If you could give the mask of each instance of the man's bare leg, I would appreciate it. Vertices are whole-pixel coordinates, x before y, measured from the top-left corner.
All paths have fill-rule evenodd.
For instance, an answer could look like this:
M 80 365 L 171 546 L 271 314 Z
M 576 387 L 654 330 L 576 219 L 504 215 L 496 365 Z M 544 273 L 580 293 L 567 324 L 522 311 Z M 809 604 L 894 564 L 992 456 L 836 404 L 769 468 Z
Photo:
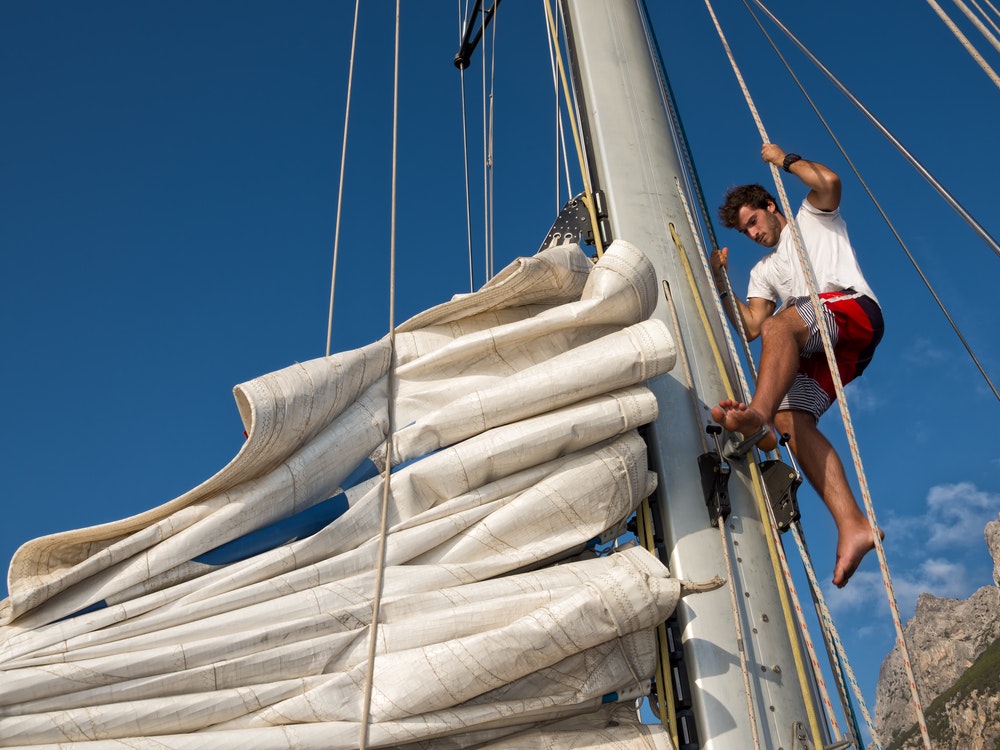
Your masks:
M 711 410 L 712 418 L 730 432 L 739 432 L 747 436 L 752 435 L 763 425 L 771 423 L 781 401 L 791 386 L 798 369 L 799 353 L 808 338 L 808 329 L 797 310 L 792 306 L 765 321 L 761 332 L 762 346 L 755 394 L 749 405 L 728 399 L 722 401 Z
M 861 511 L 851 491 L 842 463 L 833 447 L 818 429 L 815 417 L 810 413 L 798 411 L 780 411 L 774 419 L 779 430 L 790 435 L 789 445 L 808 479 L 827 507 L 834 519 L 838 532 L 838 540 L 833 582 L 837 587 L 844 587 L 866 554 L 875 547 L 871 526 L 867 518 Z M 880 539 L 885 534 L 880 531 Z

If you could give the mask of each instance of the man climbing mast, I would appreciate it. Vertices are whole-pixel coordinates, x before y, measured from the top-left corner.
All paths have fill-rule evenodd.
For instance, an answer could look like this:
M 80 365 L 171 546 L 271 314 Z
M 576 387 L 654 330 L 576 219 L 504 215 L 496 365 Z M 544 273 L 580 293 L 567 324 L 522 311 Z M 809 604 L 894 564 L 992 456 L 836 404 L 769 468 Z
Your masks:
M 735 186 L 728 191 L 718 214 L 724 226 L 734 228 L 759 244 L 773 249 L 751 269 L 747 303 L 737 299 L 724 307 L 731 320 L 738 311 L 749 341 L 761 336 L 761 352 L 755 393 L 749 405 L 726 399 L 712 409 L 712 417 L 728 430 L 750 436 L 761 432 L 760 448 L 771 451 L 776 445 L 774 433 L 760 428 L 774 424 L 779 433 L 790 435 L 789 445 L 803 471 L 832 514 L 839 532 L 833 583 L 842 588 L 874 545 L 871 527 L 852 494 L 840 457 L 816 425 L 836 396 L 806 278 L 797 255 L 792 229 L 770 193 L 759 184 Z M 883 319 L 877 300 L 862 274 L 840 213 L 841 183 L 838 175 L 824 165 L 785 152 L 775 144 L 763 144 L 762 159 L 795 175 L 810 189 L 795 217 L 813 271 L 843 384 L 859 376 L 868 365 L 883 334 Z M 728 247 L 712 252 L 711 262 L 717 288 L 724 298 L 727 294 Z

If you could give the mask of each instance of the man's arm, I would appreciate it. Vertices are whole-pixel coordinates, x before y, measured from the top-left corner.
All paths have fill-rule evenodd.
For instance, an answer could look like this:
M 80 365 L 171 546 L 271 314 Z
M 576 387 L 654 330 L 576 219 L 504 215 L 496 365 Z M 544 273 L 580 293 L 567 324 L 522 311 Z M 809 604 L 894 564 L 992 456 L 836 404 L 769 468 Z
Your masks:
M 838 208 L 841 200 L 841 184 L 839 176 L 827 167 L 817 162 L 801 158 L 791 164 L 788 171 L 800 179 L 810 190 L 806 198 L 816 208 L 823 211 L 832 211 Z M 765 161 L 782 169 L 787 153 L 775 144 L 764 144 L 761 153 L 762 157 Z
M 752 296 L 746 303 L 732 295 L 729 295 L 725 279 L 728 262 L 728 247 L 720 250 L 714 250 L 711 256 L 711 264 L 716 287 L 722 299 L 724 310 L 731 323 L 738 328 L 733 312 L 738 312 L 742 321 L 744 331 L 749 341 L 755 340 L 760 335 L 762 323 L 773 313 L 776 306 L 771 300 Z

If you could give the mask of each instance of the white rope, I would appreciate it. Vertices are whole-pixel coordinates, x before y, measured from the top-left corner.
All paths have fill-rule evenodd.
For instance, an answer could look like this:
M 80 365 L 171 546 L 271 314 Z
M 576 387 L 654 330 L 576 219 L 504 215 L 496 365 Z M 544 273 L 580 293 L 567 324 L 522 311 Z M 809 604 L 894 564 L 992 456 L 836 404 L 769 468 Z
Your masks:
M 560 169 L 564 169 L 566 182 L 567 200 L 574 195 L 570 173 L 569 162 L 562 117 L 561 104 L 561 95 L 558 72 L 553 40 L 547 29 L 546 34 L 548 45 L 555 103 L 556 147 L 556 160 L 555 171 L 556 215 L 561 211 L 563 203 L 561 199 L 560 176 Z M 561 10 L 562 6 L 557 4 L 556 8 L 557 20 Z M 571 102 L 567 102 L 567 106 L 571 106 Z M 548 25 L 546 20 L 546 30 Z
M 976 0 L 971 0 L 972 4 L 988 23 L 992 26 L 994 30 L 1000 33 L 1000 27 L 989 15 Z M 994 6 L 993 10 L 996 14 L 996 9 Z
M 1000 51 L 1000 41 L 986 27 L 982 22 L 962 0 L 952 0 L 955 4 L 977 28 L 991 45 L 998 51 Z M 982 11 L 977 4 L 977 10 Z
M 349 121 L 356 45 L 360 0 L 356 0 L 349 66 L 342 149 L 335 226 L 335 231 L 330 290 L 328 320 L 325 355 L 330 356 L 331 346 L 335 288 L 338 263 L 338 258 L 340 227 L 342 214 L 342 204 Z
M 861 460 L 860 453 L 830 335 L 824 316 L 817 314 L 820 334 L 838 401 L 842 419 L 844 425 L 882 573 L 885 588 L 897 635 L 897 640 L 909 679 L 914 706 L 926 748 L 930 749 L 930 741 L 904 638 L 899 614 L 867 480 Z M 770 167 L 782 207 L 792 232 L 799 260 L 807 282 L 811 302 L 816 311 L 823 310 L 817 291 L 817 284 L 814 271 L 805 251 L 800 231 L 794 217 L 778 168 L 771 163 Z M 770 142 L 762 121 L 744 79 L 709 0 L 704 0 L 707 6 L 763 142 Z
M 935 0 L 927 0 L 928 3 L 970 55 L 994 83 L 1000 89 L 1000 78 L 997 74 L 947 14 Z M 989 34 L 985 31 L 985 27 L 982 27 L 983 32 Z
M 868 727 L 872 741 L 877 750 L 881 750 L 881 745 L 861 689 L 848 659 L 845 648 L 830 613 L 811 562 L 811 556 L 806 545 L 804 536 L 800 531 L 801 524 L 797 523 L 792 527 L 793 538 L 800 552 L 815 604 L 816 611 L 822 625 L 821 630 L 827 643 L 828 651 L 833 650 L 831 657 L 831 669 L 837 681 L 842 697 L 847 695 L 841 672 L 834 663 L 833 655 L 838 658 L 837 664 L 841 664 L 859 704 L 862 715 Z M 845 717 L 849 717 L 849 713 L 845 704 L 844 709 Z
M 375 577 L 367 656 L 359 744 L 359 750 L 365 750 L 368 740 L 375 658 L 377 645 L 381 598 L 384 580 L 392 457 L 392 442 L 395 425 L 394 394 L 395 388 L 395 323 L 396 219 L 398 120 L 400 5 L 401 0 L 396 1 L 393 100 L 392 168 L 391 189 L 389 331 L 390 365 L 387 374 L 387 428 L 385 458 L 382 482 L 380 533 L 375 570 Z

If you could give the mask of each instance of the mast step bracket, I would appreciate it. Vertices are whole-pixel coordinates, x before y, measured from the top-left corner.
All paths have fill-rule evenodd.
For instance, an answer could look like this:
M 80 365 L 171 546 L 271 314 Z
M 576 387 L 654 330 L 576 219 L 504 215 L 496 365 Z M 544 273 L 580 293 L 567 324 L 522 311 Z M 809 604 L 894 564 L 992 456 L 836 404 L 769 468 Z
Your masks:
M 758 431 L 747 437 L 741 438 L 734 434 L 730 434 L 725 444 L 724 454 L 728 459 L 733 460 L 744 457 L 759 441 L 767 435 L 769 429 L 766 425 L 761 427 Z
M 799 473 L 787 464 L 779 460 L 762 460 L 759 465 L 770 505 L 778 528 L 780 532 L 785 532 L 801 517 L 797 501 L 797 489 L 802 482 L 802 478 Z
M 791 734 L 791 746 L 792 750 L 814 750 L 814 746 L 810 741 L 803 722 L 796 721 L 792 723 Z
M 546 249 L 560 244 L 573 243 L 581 245 L 587 244 L 594 245 L 594 235 L 589 213 L 583 198 L 585 194 L 581 193 L 566 202 L 560 211 L 546 237 L 539 248 L 539 252 Z
M 731 512 L 731 505 L 728 493 L 728 481 L 731 471 L 727 462 L 723 461 L 719 454 L 713 451 L 700 455 L 698 460 L 705 500 L 709 512 L 710 522 L 713 527 L 718 527 L 720 519 L 724 522 Z

